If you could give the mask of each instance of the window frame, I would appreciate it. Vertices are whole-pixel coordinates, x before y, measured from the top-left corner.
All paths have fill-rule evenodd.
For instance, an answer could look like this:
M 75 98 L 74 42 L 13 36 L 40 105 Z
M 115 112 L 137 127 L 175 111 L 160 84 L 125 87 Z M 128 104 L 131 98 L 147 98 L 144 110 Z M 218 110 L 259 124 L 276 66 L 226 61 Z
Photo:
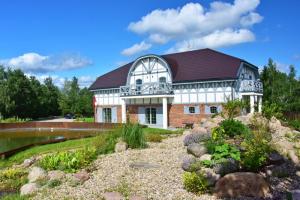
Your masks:
M 210 113 L 213 114 L 218 114 L 218 107 L 216 106 L 210 106 Z M 212 111 L 215 110 L 215 112 Z

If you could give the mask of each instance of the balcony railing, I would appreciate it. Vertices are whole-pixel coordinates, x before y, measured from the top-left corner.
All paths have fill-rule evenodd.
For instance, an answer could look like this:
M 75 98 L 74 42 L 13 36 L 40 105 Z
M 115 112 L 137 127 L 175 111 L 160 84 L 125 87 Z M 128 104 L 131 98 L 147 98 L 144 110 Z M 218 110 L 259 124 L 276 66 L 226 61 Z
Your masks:
M 253 92 L 262 93 L 263 91 L 263 86 L 262 82 L 253 80 L 243 80 L 241 83 L 241 91 L 244 92 Z
M 172 84 L 168 83 L 145 83 L 143 84 L 135 84 L 128 86 L 121 86 L 120 89 L 120 96 L 129 96 L 148 95 L 154 95 L 169 94 L 173 94 Z

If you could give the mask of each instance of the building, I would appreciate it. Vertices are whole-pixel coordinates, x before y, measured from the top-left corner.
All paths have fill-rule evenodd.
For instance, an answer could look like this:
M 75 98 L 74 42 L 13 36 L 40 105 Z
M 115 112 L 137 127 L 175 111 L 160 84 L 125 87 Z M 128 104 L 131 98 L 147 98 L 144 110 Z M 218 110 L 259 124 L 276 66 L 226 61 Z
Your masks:
M 110 123 L 125 122 L 128 120 L 150 125 L 166 128 L 171 127 L 181 127 L 187 124 L 199 123 L 202 118 L 209 116 L 222 110 L 222 104 L 229 99 L 244 99 L 249 101 L 250 107 L 249 112 L 261 111 L 263 85 L 259 80 L 259 75 L 257 67 L 244 60 L 209 49 L 198 50 L 159 56 L 157 55 L 146 55 L 138 58 L 133 62 L 127 64 L 97 78 L 97 80 L 91 85 L 90 90 L 94 92 L 95 114 L 95 118 L 96 122 L 105 122 Z

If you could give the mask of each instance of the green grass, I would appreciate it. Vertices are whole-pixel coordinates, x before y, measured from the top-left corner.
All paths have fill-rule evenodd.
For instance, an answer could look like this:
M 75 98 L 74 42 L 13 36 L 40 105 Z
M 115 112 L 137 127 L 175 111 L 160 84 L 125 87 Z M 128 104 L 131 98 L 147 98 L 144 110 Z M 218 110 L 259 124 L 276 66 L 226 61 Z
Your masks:
M 94 121 L 94 117 L 85 117 L 83 118 L 76 118 L 75 122 L 76 121 L 81 122 L 86 122 L 93 123 Z
M 49 153 L 59 152 L 64 151 L 83 148 L 86 146 L 93 145 L 95 141 L 95 139 L 99 138 L 100 136 L 96 137 L 94 137 L 79 139 L 66 141 L 64 142 L 52 144 L 43 145 L 30 148 L 20 152 L 8 158 L 9 159 L 0 160 L 0 169 L 3 168 L 12 166 L 14 164 L 19 164 L 23 162 L 24 160 L 33 156 Z
M 174 130 L 169 130 L 157 128 L 150 128 L 148 127 L 143 129 L 145 135 L 150 134 L 168 135 L 171 134 L 182 134 L 183 132 L 183 130 L 181 129 L 176 130 L 172 131 Z

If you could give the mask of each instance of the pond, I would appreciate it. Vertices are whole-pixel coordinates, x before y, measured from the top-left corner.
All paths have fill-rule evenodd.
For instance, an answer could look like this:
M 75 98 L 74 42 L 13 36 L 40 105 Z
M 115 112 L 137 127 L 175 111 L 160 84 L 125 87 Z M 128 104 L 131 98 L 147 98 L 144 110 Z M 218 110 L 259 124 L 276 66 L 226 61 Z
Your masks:
M 88 129 L 83 130 L 79 129 L 13 129 L 15 130 L 0 131 L 0 154 L 9 151 L 20 148 L 25 147 L 32 144 L 38 144 L 43 143 L 49 141 L 61 141 L 69 139 L 82 138 L 91 136 L 95 136 L 102 133 L 104 130 Z

